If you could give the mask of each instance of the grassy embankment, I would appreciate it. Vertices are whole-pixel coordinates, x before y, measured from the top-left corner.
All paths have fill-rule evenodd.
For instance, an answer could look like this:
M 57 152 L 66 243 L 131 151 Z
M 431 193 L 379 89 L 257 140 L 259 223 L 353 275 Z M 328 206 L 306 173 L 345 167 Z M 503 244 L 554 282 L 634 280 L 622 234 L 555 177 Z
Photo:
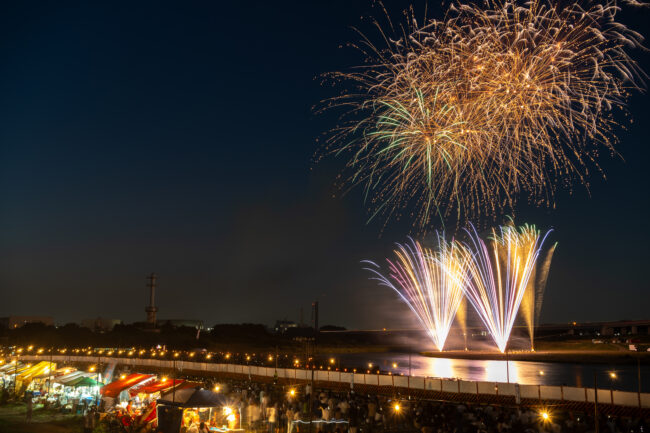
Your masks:
M 81 417 L 72 415 L 63 415 L 54 410 L 46 410 L 40 405 L 34 405 L 31 423 L 25 423 L 26 407 L 24 403 L 10 403 L 0 407 L 0 432 L 5 433 L 79 433 L 83 432 L 83 421 Z

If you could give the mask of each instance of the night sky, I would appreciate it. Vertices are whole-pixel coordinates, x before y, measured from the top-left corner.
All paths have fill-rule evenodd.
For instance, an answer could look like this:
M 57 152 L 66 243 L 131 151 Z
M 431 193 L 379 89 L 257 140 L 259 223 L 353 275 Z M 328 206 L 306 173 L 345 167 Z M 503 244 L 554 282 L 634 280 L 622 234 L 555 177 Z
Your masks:
M 405 242 L 410 223 L 394 223 L 380 235 L 381 223 L 369 223 L 359 190 L 333 199 L 333 179 L 346 161 L 334 158 L 315 165 L 312 160 L 320 134 L 335 125 L 333 115 L 315 115 L 312 106 L 336 91 L 319 83 L 321 73 L 353 67 L 362 60 L 358 53 L 341 45 L 356 38 L 351 26 L 370 27 L 361 17 L 378 13 L 370 1 L 296 1 L 292 2 L 3 2 L 0 12 L 0 315 L 52 315 L 59 324 L 99 316 L 132 321 L 145 319 L 146 274 L 159 273 L 159 318 L 203 319 L 207 324 L 240 322 L 270 323 L 279 318 L 297 319 L 301 306 L 308 321 L 311 300 L 321 301 L 321 323 L 363 328 L 400 326 L 402 308 L 391 293 L 369 281 L 359 262 L 363 259 L 384 260 L 396 241 Z M 555 229 L 552 239 L 559 243 L 550 273 L 542 316 L 543 322 L 585 321 L 650 318 L 649 274 L 650 254 L 648 175 L 650 123 L 649 94 L 636 93 L 629 104 L 634 123 L 619 131 L 618 157 L 602 151 L 600 162 L 608 179 L 592 174 L 590 191 L 577 184 L 572 195 L 560 190 L 555 210 L 522 205 L 516 210 L 517 221 Z M 625 10 L 620 21 L 650 36 L 650 8 Z M 650 72 L 650 54 L 637 50 L 632 54 Z M 387 2 L 388 7 L 397 17 L 407 2 Z

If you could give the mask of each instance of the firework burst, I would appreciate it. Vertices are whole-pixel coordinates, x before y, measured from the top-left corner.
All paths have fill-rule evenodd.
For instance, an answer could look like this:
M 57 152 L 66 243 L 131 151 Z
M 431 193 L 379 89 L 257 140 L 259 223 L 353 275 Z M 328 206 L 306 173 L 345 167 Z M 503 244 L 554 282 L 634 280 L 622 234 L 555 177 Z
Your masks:
M 404 245 L 399 245 L 395 253 L 397 259 L 394 261 L 388 260 L 389 275 L 385 276 L 379 271 L 380 267 L 372 262 L 366 260 L 367 268 L 381 284 L 394 290 L 412 311 L 438 350 L 442 351 L 453 321 L 463 297 L 462 278 L 456 274 L 464 272 L 464 263 L 458 253 L 456 244 L 445 241 L 443 237 L 438 236 L 438 250 L 434 252 L 421 246 L 419 242 L 413 241 Z
M 347 185 L 363 185 L 373 216 L 398 217 L 408 209 L 413 209 L 414 225 L 424 228 L 434 216 L 456 215 L 459 219 L 487 215 L 494 217 L 512 208 L 521 194 L 537 205 L 552 205 L 556 184 L 572 185 L 576 179 L 586 186 L 589 170 L 597 167 L 598 149 L 615 152 L 614 112 L 623 109 L 630 90 L 639 88 L 644 75 L 625 50 L 640 46 L 642 37 L 614 20 L 619 7 L 613 2 L 583 8 L 578 2 L 560 6 L 548 0 L 534 0 L 530 3 L 500 2 L 483 6 L 452 4 L 444 21 L 425 20 L 420 24 L 410 12 L 407 23 L 392 37 L 377 23 L 383 45 L 379 47 L 362 34 L 362 43 L 356 46 L 367 56 L 367 64 L 349 73 L 334 73 L 331 78 L 353 84 L 356 90 L 326 101 L 325 108 L 342 107 L 347 110 L 340 126 L 333 131 L 325 148 L 337 153 L 350 152 L 348 167 L 352 175 L 342 177 Z

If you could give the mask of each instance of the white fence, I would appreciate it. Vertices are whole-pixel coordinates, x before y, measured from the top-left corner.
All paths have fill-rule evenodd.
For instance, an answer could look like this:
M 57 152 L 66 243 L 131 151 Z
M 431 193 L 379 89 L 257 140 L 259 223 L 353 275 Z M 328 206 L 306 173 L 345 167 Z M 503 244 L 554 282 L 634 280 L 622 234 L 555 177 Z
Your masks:
M 510 396 L 520 399 L 551 400 L 594 403 L 594 389 L 562 386 L 530 385 L 518 385 L 510 383 L 466 381 L 412 376 L 349 373 L 345 372 L 316 370 L 314 374 L 314 380 L 350 384 L 399 387 L 408 389 L 492 396 Z M 277 371 L 278 378 L 297 380 L 311 380 L 311 370 L 261 367 L 248 365 L 207 363 L 179 360 L 175 361 L 171 360 L 85 356 L 73 356 L 57 355 L 52 357 L 44 355 L 22 355 L 19 359 L 34 361 L 50 361 L 59 363 L 74 362 L 88 363 L 109 362 L 136 367 L 147 367 L 159 369 L 172 369 L 211 373 L 232 373 L 244 375 L 274 377 Z M 602 389 L 598 389 L 598 403 L 622 406 L 650 408 L 650 394 Z

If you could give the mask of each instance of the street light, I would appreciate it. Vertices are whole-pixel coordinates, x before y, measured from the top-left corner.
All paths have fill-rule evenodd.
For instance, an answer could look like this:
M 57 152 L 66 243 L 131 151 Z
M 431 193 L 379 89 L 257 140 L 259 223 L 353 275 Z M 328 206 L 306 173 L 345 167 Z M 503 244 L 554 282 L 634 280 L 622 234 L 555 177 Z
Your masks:
M 17 379 L 16 381 L 17 371 L 17 366 L 18 364 L 16 359 L 15 359 L 11 362 L 14 363 L 14 376 L 13 391 L 14 397 L 16 393 L 16 385 Z

